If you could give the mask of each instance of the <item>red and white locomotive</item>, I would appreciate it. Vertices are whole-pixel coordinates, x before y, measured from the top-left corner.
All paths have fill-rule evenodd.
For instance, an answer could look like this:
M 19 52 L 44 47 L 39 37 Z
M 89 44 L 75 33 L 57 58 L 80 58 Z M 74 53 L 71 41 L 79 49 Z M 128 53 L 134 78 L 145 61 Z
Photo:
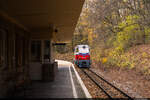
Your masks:
M 78 45 L 75 47 L 74 54 L 75 58 L 74 59 L 74 63 L 80 67 L 85 67 L 89 68 L 91 64 L 90 55 L 90 47 L 87 45 Z

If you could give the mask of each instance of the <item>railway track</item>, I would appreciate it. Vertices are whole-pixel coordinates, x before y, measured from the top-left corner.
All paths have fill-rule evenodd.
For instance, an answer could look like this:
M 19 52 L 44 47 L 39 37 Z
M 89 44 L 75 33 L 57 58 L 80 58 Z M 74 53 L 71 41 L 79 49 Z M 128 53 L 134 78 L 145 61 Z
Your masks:
M 109 82 L 101 76 L 96 73 L 90 69 L 81 69 L 84 73 L 84 74 L 90 78 L 90 80 L 92 80 L 95 84 L 96 85 L 100 88 L 109 99 L 118 98 L 125 98 L 131 100 L 133 100 L 133 98 L 128 95 L 118 88 Z

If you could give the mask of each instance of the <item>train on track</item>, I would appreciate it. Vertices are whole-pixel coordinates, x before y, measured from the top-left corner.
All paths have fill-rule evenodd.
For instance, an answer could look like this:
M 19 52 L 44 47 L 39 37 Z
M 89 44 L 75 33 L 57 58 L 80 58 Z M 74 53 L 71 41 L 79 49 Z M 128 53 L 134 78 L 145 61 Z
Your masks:
M 90 47 L 87 45 L 77 45 L 74 50 L 74 62 L 77 66 L 81 68 L 81 67 L 90 68 L 91 63 L 90 56 Z

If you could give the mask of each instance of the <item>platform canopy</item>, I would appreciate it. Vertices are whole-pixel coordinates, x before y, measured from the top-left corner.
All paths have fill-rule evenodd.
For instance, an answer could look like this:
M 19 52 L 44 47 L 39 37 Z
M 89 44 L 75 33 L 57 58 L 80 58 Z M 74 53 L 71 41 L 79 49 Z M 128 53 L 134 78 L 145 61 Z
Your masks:
M 54 38 L 59 42 L 63 42 L 71 40 L 75 27 L 81 12 L 84 1 L 85 0 L 0 0 L 0 10 L 8 15 L 26 28 L 32 33 L 32 38 L 37 39 L 45 39 Z M 52 36 L 52 30 L 54 35 L 55 34 L 56 35 Z M 56 29 L 55 31 L 54 33 L 54 29 Z

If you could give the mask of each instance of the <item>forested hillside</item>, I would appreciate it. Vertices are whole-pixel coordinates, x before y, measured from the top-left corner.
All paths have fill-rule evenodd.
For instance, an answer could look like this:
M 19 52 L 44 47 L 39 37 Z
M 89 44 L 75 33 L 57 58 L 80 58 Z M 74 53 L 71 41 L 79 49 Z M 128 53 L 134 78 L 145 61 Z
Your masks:
M 106 66 L 104 67 L 111 67 L 113 66 L 123 68 L 128 68 L 132 69 L 136 67 L 136 69 L 139 69 L 146 74 L 150 74 L 150 65 L 149 61 L 150 59 L 150 47 L 149 42 L 150 44 L 150 0 L 86 0 L 80 17 L 76 28 L 75 33 L 73 40 L 73 45 L 80 44 L 89 44 L 91 48 L 91 53 L 92 61 L 95 63 L 100 63 L 104 65 Z

